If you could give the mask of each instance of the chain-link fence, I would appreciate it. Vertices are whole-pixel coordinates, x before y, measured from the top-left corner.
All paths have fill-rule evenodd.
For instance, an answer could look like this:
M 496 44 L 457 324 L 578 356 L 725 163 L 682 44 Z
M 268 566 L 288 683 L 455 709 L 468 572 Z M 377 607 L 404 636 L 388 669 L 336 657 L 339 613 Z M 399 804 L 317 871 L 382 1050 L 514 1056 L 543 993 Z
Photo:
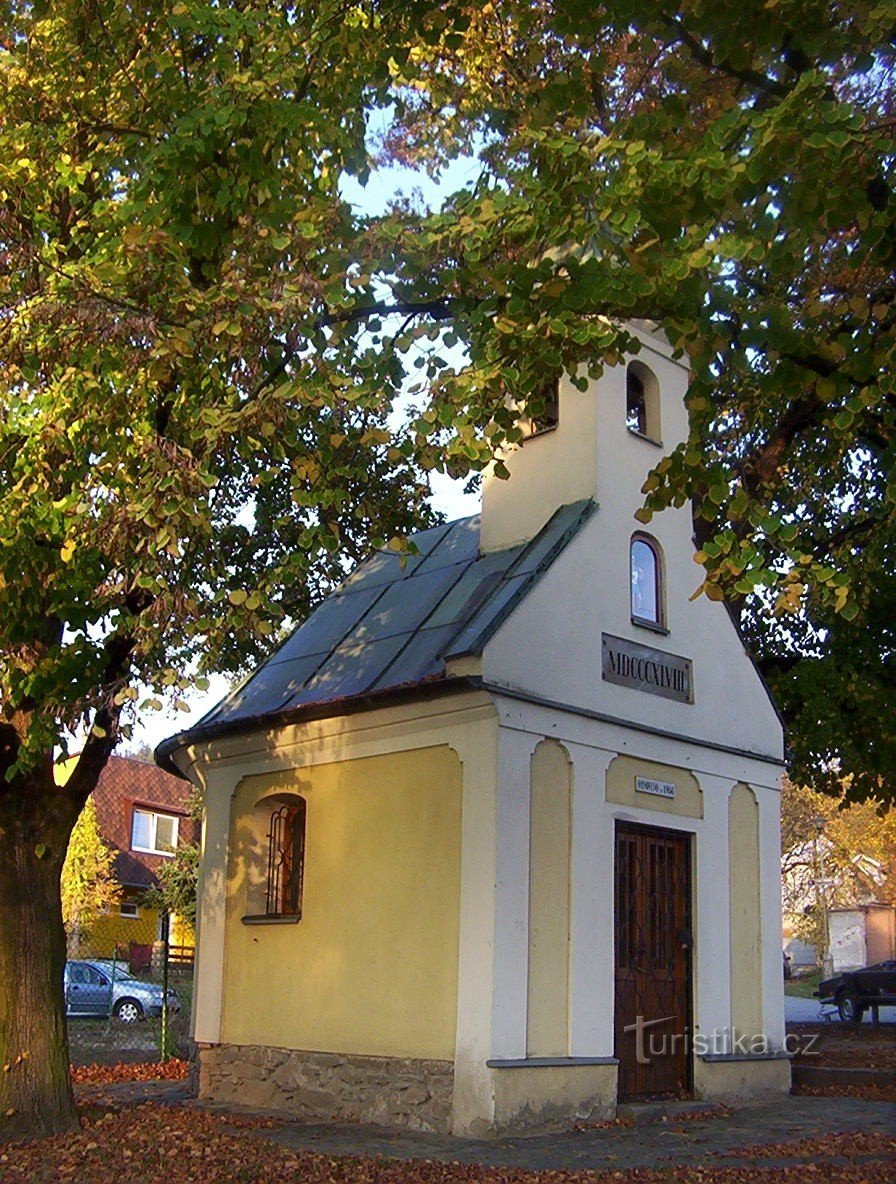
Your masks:
M 101 1064 L 142 1061 L 163 1061 L 173 1057 L 187 1058 L 193 986 L 193 948 L 169 943 L 167 925 L 161 925 L 162 939 L 147 941 L 132 940 L 109 947 L 101 942 L 80 942 L 76 950 L 70 950 L 65 973 L 65 991 L 70 1057 L 72 1065 Z

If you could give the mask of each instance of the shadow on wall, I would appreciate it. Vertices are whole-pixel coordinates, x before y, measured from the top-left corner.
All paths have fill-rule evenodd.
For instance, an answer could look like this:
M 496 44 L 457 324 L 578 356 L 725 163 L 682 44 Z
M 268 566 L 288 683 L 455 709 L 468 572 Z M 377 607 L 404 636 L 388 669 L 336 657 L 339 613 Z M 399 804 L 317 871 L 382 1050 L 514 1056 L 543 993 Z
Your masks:
M 460 895 L 462 764 L 452 748 L 441 745 L 246 777 L 239 783 L 232 801 L 232 842 L 226 880 L 210 885 L 212 897 L 225 887 L 224 988 L 221 1039 L 226 1042 L 356 1052 L 362 1055 L 453 1059 L 456 1023 Z M 302 798 L 306 805 L 301 917 L 277 911 L 269 892 L 272 815 Z

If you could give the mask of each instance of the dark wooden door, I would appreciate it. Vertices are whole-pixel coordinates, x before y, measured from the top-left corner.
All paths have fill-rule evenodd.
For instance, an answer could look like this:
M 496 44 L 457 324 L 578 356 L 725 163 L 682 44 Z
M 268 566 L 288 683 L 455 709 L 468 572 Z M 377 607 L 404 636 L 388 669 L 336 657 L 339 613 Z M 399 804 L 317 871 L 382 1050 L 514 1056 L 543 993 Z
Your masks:
M 619 1061 L 619 1100 L 689 1095 L 691 1086 L 690 1059 L 687 1036 L 690 1031 L 691 988 L 690 836 L 671 831 L 619 823 L 616 831 L 615 854 L 615 1054 Z

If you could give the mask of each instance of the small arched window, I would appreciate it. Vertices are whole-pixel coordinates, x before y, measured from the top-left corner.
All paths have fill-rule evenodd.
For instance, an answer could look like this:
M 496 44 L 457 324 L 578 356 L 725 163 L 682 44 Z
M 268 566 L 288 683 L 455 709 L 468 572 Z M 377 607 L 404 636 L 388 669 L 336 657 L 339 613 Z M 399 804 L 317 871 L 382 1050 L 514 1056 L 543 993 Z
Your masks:
M 631 616 L 635 623 L 660 628 L 665 626 L 662 553 L 657 542 L 645 535 L 633 535 L 630 547 L 631 598 Z
M 632 432 L 660 444 L 659 384 L 653 372 L 645 365 L 637 360 L 628 364 L 626 375 L 626 427 Z
M 559 404 L 559 381 L 555 378 L 548 378 L 543 381 L 533 393 L 528 404 L 528 414 L 523 424 L 524 435 L 530 437 L 552 431 L 558 427 L 560 411 Z
M 304 872 L 306 805 L 304 798 L 297 797 L 291 801 L 278 807 L 271 815 L 268 837 L 268 858 L 265 914 L 269 916 L 300 917 L 302 909 L 302 895 Z

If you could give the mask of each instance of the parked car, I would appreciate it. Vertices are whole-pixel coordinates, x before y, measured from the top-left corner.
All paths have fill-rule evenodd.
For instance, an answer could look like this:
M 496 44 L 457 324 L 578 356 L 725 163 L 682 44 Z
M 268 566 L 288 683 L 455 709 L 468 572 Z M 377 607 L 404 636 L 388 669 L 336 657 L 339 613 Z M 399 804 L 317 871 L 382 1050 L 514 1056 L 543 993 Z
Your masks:
M 131 1023 L 148 1017 L 161 1015 L 164 996 L 161 986 L 135 979 L 124 965 L 105 960 L 76 960 L 66 962 L 64 980 L 67 1017 L 97 1016 L 104 1017 L 111 1015 L 125 1023 Z M 176 991 L 168 989 L 168 1006 L 170 1011 L 179 1011 L 180 1003 Z
M 881 1006 L 896 1006 L 896 959 L 883 962 L 855 970 L 845 971 L 820 983 L 815 995 L 824 1003 L 836 1004 L 841 1019 L 848 1022 L 860 1022 L 866 1010 L 870 1007 L 875 1009 Z

